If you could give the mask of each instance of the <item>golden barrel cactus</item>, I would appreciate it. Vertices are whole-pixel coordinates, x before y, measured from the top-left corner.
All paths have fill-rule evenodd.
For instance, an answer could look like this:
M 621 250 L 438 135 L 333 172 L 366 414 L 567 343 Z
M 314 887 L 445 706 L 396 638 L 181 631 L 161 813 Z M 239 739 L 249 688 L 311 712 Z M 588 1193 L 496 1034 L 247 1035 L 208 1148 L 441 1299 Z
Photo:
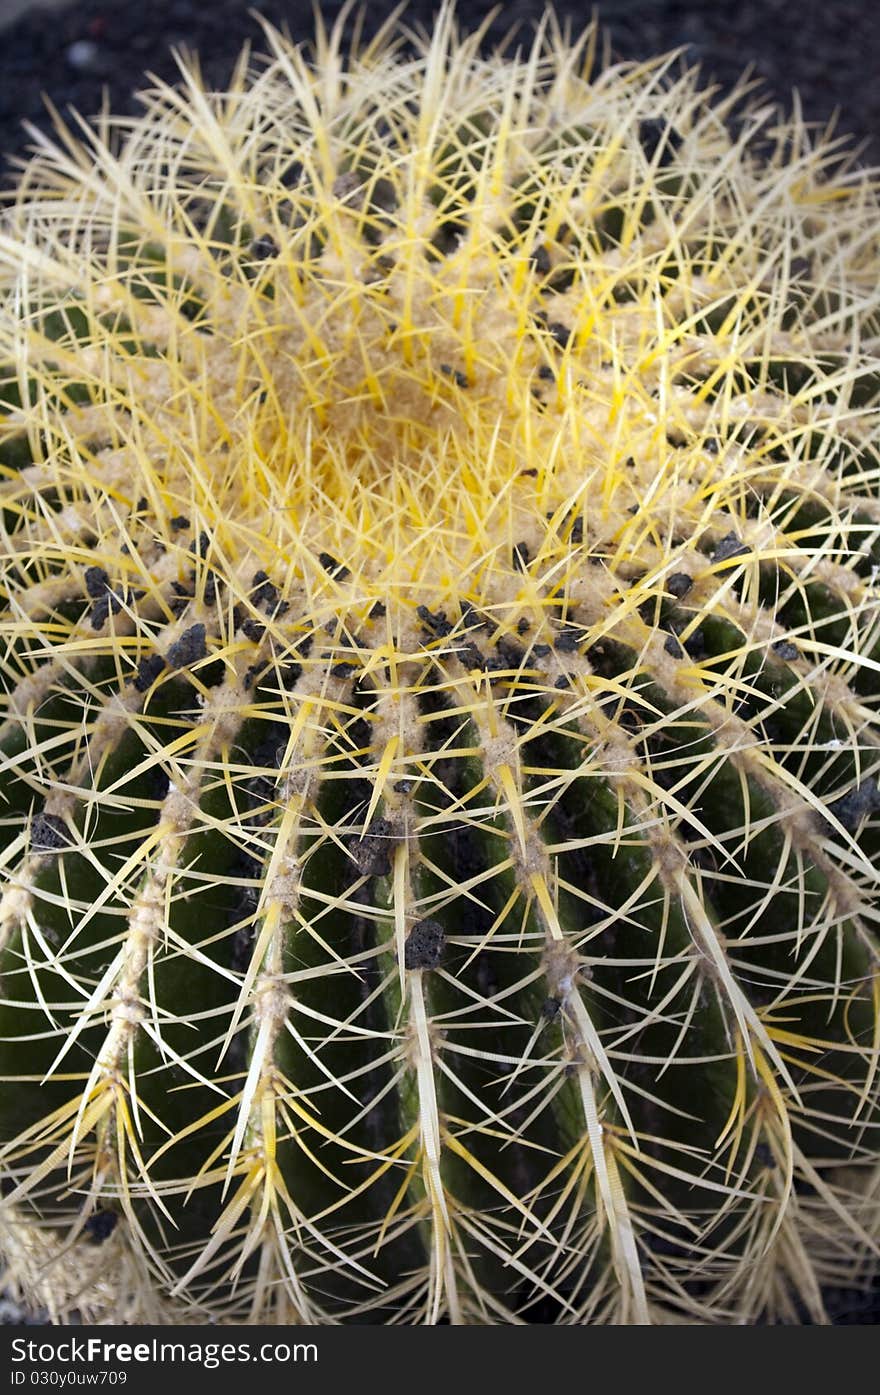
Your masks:
M 343 56 L 339 25 L 308 57 L 267 26 L 269 56 L 257 67 L 245 53 L 224 93 L 206 92 L 195 67 L 144 94 L 142 115 L 41 137 L 2 223 L 0 317 L 0 680 L 1 1244 L 12 1282 L 55 1319 L 168 1322 L 613 1323 L 825 1320 L 823 1284 L 870 1282 L 878 1267 L 878 1189 L 880 530 L 877 182 L 833 141 L 736 94 L 715 101 L 675 59 L 602 67 L 593 28 L 575 41 L 548 14 L 530 47 L 486 57 L 445 6 L 431 37 L 405 50 L 390 28 Z

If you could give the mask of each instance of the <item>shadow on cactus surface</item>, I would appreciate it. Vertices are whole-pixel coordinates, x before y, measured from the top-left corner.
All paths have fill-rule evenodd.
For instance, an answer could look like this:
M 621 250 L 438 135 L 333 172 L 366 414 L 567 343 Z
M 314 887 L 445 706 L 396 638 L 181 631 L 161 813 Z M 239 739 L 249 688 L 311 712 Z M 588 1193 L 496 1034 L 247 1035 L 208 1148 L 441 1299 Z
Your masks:
M 838 143 L 738 92 L 714 101 L 675 57 L 603 67 L 595 28 L 574 39 L 548 14 L 534 41 L 486 58 L 445 7 L 431 36 L 404 50 L 390 26 L 349 54 L 321 29 L 311 57 L 266 26 L 267 57 L 243 58 L 224 94 L 203 91 L 195 64 L 145 95 L 142 117 L 59 129 L 23 170 L 0 235 L 2 590 L 0 1139 L 2 1248 L 12 1282 L 57 1321 L 583 1323 L 825 1321 L 821 1286 L 872 1283 L 880 1238 L 877 873 L 880 850 L 880 518 L 877 183 Z

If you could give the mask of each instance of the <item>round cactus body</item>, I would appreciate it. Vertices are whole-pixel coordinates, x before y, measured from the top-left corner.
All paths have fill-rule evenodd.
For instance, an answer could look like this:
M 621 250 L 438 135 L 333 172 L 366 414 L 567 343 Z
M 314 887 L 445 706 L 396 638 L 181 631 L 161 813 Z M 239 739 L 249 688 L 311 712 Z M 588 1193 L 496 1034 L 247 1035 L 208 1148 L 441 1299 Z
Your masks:
M 387 32 L 342 62 L 339 35 L 320 34 L 313 63 L 267 27 L 271 57 L 256 74 L 243 59 L 224 94 L 206 93 L 194 71 L 145 95 L 142 117 L 40 141 L 3 225 L 0 616 L 2 900 L 0 904 L 0 1241 L 12 1280 L 60 1321 L 76 1311 L 104 1321 L 602 1323 L 824 1320 L 822 1284 L 871 1282 L 880 1234 L 877 881 L 880 742 L 878 203 L 874 182 L 831 142 L 733 98 L 715 106 L 673 59 L 594 70 L 595 30 L 575 44 L 548 18 L 530 49 L 486 58 L 443 9 L 431 40 L 399 53 Z

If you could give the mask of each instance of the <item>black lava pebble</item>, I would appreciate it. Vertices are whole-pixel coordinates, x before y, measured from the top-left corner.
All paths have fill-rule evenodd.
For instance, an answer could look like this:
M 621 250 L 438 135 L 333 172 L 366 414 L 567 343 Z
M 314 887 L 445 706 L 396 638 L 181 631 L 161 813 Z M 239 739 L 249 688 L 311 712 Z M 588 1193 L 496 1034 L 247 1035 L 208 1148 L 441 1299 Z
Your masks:
M 207 650 L 205 624 L 197 623 L 185 631 L 170 647 L 166 656 L 169 667 L 176 669 L 182 669 L 191 666 L 205 657 Z
M 255 260 L 264 260 L 277 257 L 279 252 L 279 248 L 273 239 L 266 234 L 255 239 L 250 246 L 250 255 Z
M 427 919 L 417 923 L 413 926 L 405 943 L 404 954 L 404 967 L 409 970 L 429 970 L 437 968 L 441 962 L 445 951 L 446 939 L 442 926 L 436 921 Z
M 56 815 L 40 812 L 33 819 L 31 825 L 30 843 L 32 850 L 38 852 L 57 851 L 68 846 L 70 841 L 67 827 L 63 819 Z
M 330 554 L 322 551 L 319 555 L 318 559 L 321 565 L 330 575 L 339 580 L 343 580 L 350 575 L 349 569 Z
M 119 1218 L 116 1212 L 105 1210 L 99 1210 L 89 1217 L 85 1224 L 85 1230 L 94 1244 L 101 1244 L 112 1234 L 116 1227 Z
M 712 554 L 713 563 L 718 563 L 748 553 L 750 548 L 739 538 L 735 532 L 729 531 L 718 543 Z
M 668 592 L 678 599 L 682 598 L 691 588 L 693 584 L 692 578 L 686 572 L 677 572 L 672 574 L 667 578 L 666 587 Z
M 165 659 L 160 654 L 153 654 L 139 661 L 137 672 L 133 682 L 136 691 L 143 692 L 147 691 L 166 665 Z
M 855 788 L 827 806 L 829 811 L 849 834 L 856 832 L 863 818 L 880 809 L 880 788 L 875 781 L 868 780 L 861 783 Z
M 85 584 L 88 595 L 94 599 L 104 596 L 109 588 L 109 578 L 107 573 L 103 568 L 96 566 L 88 567 L 85 573 Z
M 348 850 L 361 876 L 388 876 L 391 871 L 390 857 L 393 841 L 394 831 L 390 821 L 383 819 L 378 819 L 363 836 L 352 838 L 348 843 Z

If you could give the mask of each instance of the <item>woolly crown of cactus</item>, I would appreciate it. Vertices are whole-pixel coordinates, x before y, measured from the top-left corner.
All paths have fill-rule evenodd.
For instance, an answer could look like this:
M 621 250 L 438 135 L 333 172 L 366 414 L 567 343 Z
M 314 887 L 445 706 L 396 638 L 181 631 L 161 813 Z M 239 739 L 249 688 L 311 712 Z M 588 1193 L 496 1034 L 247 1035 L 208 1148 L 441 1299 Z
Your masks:
M 191 63 L 177 88 L 156 85 L 136 120 L 62 123 L 24 168 L 0 235 L 2 402 L 0 1078 L 1 1239 L 11 1281 L 56 1320 L 563 1323 L 824 1320 L 822 1284 L 870 1282 L 878 1260 L 878 673 L 880 666 L 878 447 L 878 204 L 876 182 L 830 138 L 734 94 L 714 101 L 676 59 L 601 67 L 595 28 L 573 40 L 548 13 L 531 46 L 487 57 L 443 7 L 432 36 L 404 50 L 390 27 L 349 54 L 319 27 L 313 61 L 266 25 L 267 60 L 241 59 L 225 93 L 208 93 Z

